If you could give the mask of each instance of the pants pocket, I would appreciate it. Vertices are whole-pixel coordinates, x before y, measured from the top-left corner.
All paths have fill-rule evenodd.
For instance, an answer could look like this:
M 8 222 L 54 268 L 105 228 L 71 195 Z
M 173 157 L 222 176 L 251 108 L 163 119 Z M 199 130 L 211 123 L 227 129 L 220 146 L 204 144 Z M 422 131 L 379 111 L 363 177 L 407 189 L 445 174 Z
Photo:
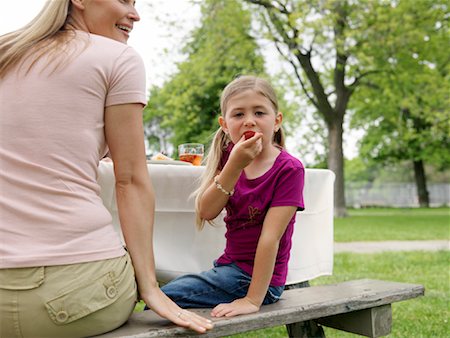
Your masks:
M 0 269 L 0 289 L 20 291 L 18 290 L 29 290 L 37 288 L 44 282 L 44 267 L 35 267 L 31 268 L 22 268 L 4 269 Z
M 108 272 L 96 280 L 80 285 L 73 289 L 67 291 L 63 294 L 46 302 L 46 309 L 52 321 L 57 325 L 65 325 L 106 307 L 113 303 L 117 300 L 119 294 L 115 280 L 116 280 L 114 273 Z

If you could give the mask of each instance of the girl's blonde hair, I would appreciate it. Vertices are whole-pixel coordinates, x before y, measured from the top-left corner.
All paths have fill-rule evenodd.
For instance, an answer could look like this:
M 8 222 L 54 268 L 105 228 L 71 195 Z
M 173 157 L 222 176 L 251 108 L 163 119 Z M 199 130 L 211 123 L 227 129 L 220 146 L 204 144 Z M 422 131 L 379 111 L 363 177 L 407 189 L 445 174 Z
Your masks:
M 200 201 L 204 193 L 210 185 L 217 172 L 221 158 L 230 141 L 228 135 L 224 132 L 222 128 L 219 128 L 214 135 L 212 142 L 207 155 L 205 159 L 206 163 L 206 167 L 200 179 L 200 187 L 194 193 L 196 196 L 195 202 L 196 212 L 196 221 L 197 227 L 200 231 L 204 226 L 205 220 L 199 217 L 199 207 Z M 220 103 L 221 114 L 225 118 L 228 102 L 233 96 L 247 90 L 252 90 L 266 97 L 271 103 L 276 114 L 278 111 L 278 102 L 275 91 L 268 81 L 262 78 L 254 76 L 247 75 L 238 77 L 228 84 L 224 89 L 221 96 Z M 280 127 L 273 137 L 273 143 L 283 148 L 285 145 L 285 136 L 282 128 Z
M 33 58 L 30 69 L 36 61 L 45 54 L 50 52 L 53 56 L 63 49 L 63 44 L 70 39 L 69 35 L 74 30 L 64 30 L 69 18 L 71 4 L 71 0 L 48 0 L 38 15 L 30 22 L 22 28 L 7 34 L 0 36 L 0 78 L 4 77 L 9 70 L 23 60 L 25 56 L 31 48 L 35 48 L 32 56 Z

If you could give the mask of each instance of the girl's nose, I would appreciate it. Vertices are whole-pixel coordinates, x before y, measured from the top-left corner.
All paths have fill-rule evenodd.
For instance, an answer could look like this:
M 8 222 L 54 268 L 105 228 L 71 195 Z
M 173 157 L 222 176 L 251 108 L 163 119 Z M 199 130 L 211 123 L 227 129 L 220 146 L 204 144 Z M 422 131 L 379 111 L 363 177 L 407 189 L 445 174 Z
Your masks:
M 255 124 L 255 122 L 252 116 L 247 116 L 244 122 L 245 127 L 246 126 L 254 126 Z

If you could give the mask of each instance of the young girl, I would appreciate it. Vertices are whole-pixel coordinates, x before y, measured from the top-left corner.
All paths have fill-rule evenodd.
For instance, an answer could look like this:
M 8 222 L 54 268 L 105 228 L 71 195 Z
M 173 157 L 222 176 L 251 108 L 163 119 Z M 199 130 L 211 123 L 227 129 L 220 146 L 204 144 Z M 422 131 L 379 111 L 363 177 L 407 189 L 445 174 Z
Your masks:
M 183 307 L 215 307 L 210 314 L 215 317 L 239 315 L 258 311 L 261 305 L 277 302 L 283 291 L 286 277 L 296 210 L 304 208 L 302 192 L 304 181 L 304 169 L 302 163 L 284 150 L 284 136 L 281 128 L 282 118 L 273 88 L 263 79 L 251 76 L 241 76 L 226 86 L 221 97 L 221 114 L 219 120 L 220 128 L 216 133 L 209 152 L 206 167 L 196 199 L 197 223 L 201 230 L 205 221 L 211 221 L 226 207 L 226 246 L 224 252 L 214 263 L 214 268 L 200 274 L 181 276 L 161 288 L 174 302 Z

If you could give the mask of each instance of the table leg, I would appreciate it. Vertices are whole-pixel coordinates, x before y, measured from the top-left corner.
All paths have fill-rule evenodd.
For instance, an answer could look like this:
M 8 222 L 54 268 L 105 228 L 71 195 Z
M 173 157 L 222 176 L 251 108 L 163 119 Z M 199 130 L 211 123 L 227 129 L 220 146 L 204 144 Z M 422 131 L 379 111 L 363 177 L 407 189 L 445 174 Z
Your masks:
M 325 334 L 323 328 L 313 320 L 308 320 L 310 321 L 305 321 L 296 323 L 288 324 L 286 326 L 289 338 L 325 338 Z M 290 285 L 286 285 L 285 290 L 293 289 L 307 287 L 311 286 L 308 281 Z

